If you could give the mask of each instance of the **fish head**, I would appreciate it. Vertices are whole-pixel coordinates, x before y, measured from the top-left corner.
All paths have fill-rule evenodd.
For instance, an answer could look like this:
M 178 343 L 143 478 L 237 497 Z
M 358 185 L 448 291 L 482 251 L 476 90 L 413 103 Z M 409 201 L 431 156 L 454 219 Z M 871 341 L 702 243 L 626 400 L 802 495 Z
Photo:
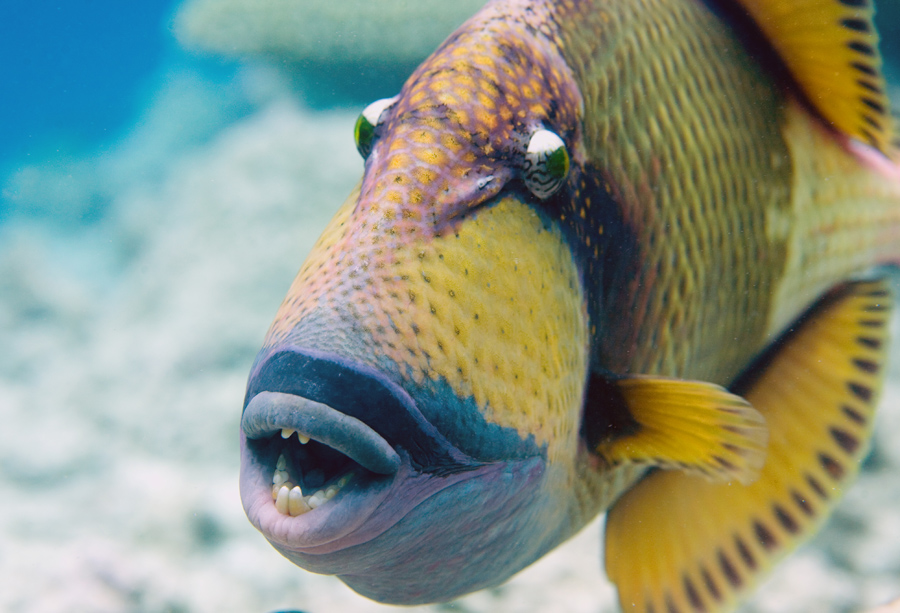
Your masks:
M 584 454 L 579 432 L 589 350 L 585 294 L 577 262 L 559 222 L 547 211 L 549 190 L 563 190 L 578 159 L 580 96 L 552 43 L 520 23 L 500 23 L 485 17 L 457 32 L 412 75 L 397 97 L 371 106 L 357 124 L 357 142 L 366 159 L 364 177 L 314 247 L 283 302 L 251 373 L 242 422 L 241 496 L 249 519 L 284 556 L 310 571 L 338 575 L 359 593 L 384 602 L 408 604 L 446 600 L 505 580 L 573 532 L 571 495 Z M 564 146 L 566 172 L 547 168 L 546 158 L 531 151 L 536 133 L 550 133 L 549 154 Z

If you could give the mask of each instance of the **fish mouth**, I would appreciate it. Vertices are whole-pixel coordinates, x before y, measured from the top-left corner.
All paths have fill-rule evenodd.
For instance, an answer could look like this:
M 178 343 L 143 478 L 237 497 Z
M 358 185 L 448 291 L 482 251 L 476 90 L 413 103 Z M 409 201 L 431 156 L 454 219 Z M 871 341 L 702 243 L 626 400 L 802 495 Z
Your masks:
M 379 371 L 338 356 L 289 346 L 270 352 L 259 361 L 250 378 L 241 425 L 241 498 L 250 521 L 283 553 L 326 553 L 371 540 L 394 524 L 426 497 L 463 479 L 482 465 L 453 447 L 421 414 L 411 396 Z

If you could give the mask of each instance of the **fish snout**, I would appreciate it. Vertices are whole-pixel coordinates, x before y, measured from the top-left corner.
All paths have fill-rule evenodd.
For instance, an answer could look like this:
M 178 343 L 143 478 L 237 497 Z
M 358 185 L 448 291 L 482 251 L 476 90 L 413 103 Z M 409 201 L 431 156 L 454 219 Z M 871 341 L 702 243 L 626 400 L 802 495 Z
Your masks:
M 297 442 L 305 447 L 314 440 L 342 454 L 365 469 L 379 475 L 390 475 L 396 473 L 400 464 L 400 457 L 388 442 L 363 422 L 331 407 L 297 395 L 265 391 L 258 394 L 250 401 L 242 419 L 242 430 L 250 440 L 259 440 L 273 437 L 278 433 L 286 442 L 297 432 Z
M 353 589 L 378 601 L 409 605 L 448 599 L 506 580 L 570 533 L 568 493 L 578 452 L 580 409 L 588 357 L 588 331 L 580 272 L 563 230 L 528 195 L 506 189 L 460 219 L 452 231 L 421 233 L 421 218 L 375 214 L 359 209 L 359 192 L 353 193 L 307 259 L 280 308 L 249 380 L 242 423 L 241 497 L 249 519 L 284 556 L 309 571 L 340 576 Z M 471 557 L 473 543 L 482 555 Z
M 262 360 L 251 376 L 241 423 L 242 445 L 241 487 L 243 503 L 252 522 L 277 546 L 299 551 L 341 548 L 349 535 L 351 543 L 363 542 L 381 532 L 393 519 L 371 520 L 388 494 L 409 479 L 428 480 L 422 477 L 466 472 L 480 465 L 457 450 L 425 419 L 407 393 L 375 369 L 335 355 L 291 347 L 276 350 Z M 405 505 L 394 506 L 388 515 L 403 514 Z
M 341 356 L 310 349 L 290 347 L 277 350 L 261 362 L 250 379 L 242 428 L 249 439 L 270 435 L 275 428 L 285 435 L 285 430 L 295 430 L 309 438 L 337 448 L 377 474 L 394 474 L 399 463 L 398 449 L 409 456 L 412 466 L 423 472 L 443 472 L 468 459 L 457 451 L 422 414 L 411 396 L 382 372 L 372 367 Z

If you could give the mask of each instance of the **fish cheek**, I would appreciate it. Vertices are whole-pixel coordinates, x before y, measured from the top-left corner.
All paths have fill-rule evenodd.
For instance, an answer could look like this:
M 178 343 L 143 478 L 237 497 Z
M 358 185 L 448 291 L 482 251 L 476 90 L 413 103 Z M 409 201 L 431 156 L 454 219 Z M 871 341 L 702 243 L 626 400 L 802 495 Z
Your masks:
M 577 443 L 580 408 L 587 364 L 588 332 L 582 286 L 573 256 L 558 227 L 525 202 L 513 197 L 501 197 L 464 220 L 454 231 L 395 252 L 397 268 L 378 293 L 405 298 L 387 309 L 394 327 L 373 335 L 375 346 L 392 363 L 397 364 L 408 388 L 441 388 L 457 397 L 450 405 L 457 409 L 464 398 L 479 414 L 460 415 L 458 410 L 444 411 L 438 403 L 421 403 L 426 417 L 464 451 L 477 458 L 495 454 L 488 449 L 472 449 L 473 440 L 492 445 L 496 438 L 484 436 L 484 427 L 510 429 L 544 449 L 551 462 L 573 457 Z
M 333 342 L 328 336 L 341 331 L 341 326 L 330 321 L 347 292 L 348 283 L 346 270 L 356 263 L 347 249 L 348 242 L 352 240 L 353 214 L 359 200 L 361 185 L 357 185 L 347 198 L 318 239 L 294 280 L 274 319 L 265 339 L 263 350 L 291 341 L 300 344 L 315 345 L 316 341 L 307 337 L 326 337 L 322 344 Z M 307 320 L 312 319 L 322 310 L 328 310 L 328 325 L 304 326 Z
M 563 538 L 554 525 L 545 523 L 546 507 L 553 505 L 551 501 L 536 495 L 536 488 L 544 478 L 544 463 L 540 457 L 522 461 L 496 464 L 473 477 L 442 490 L 421 503 L 400 521 L 371 542 L 340 552 L 334 562 L 346 562 L 347 572 L 336 572 L 344 582 L 357 592 L 381 602 L 406 605 L 448 601 L 470 592 L 499 584 L 538 558 Z

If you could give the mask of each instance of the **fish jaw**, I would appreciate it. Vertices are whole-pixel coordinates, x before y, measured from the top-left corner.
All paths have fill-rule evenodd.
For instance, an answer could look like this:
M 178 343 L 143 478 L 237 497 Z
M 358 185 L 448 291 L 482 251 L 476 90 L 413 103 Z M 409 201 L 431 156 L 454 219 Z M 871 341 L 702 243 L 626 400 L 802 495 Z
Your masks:
M 242 500 L 251 520 L 283 555 L 307 570 L 337 575 L 358 592 L 385 603 L 410 604 L 444 601 L 503 582 L 573 533 L 599 505 L 575 499 L 585 472 L 579 421 L 590 353 L 587 297 L 581 269 L 557 207 L 562 201 L 529 188 L 530 145 L 535 133 L 552 132 L 566 144 L 573 166 L 583 163 L 580 94 L 540 8 L 522 4 L 507 21 L 504 6 L 492 4 L 452 36 L 413 76 L 379 116 L 361 180 L 314 247 L 284 299 L 250 377 L 243 421 Z M 338 458 L 326 475 L 326 486 L 346 469 L 355 474 L 328 502 L 308 512 L 292 512 L 285 485 L 273 496 L 273 485 L 285 481 L 292 487 L 310 465 L 308 456 Z M 292 440 L 286 449 L 277 436 L 295 429 L 311 439 L 307 448 Z M 332 427 L 307 432 L 316 413 Z M 563 193 L 579 184 L 573 169 Z M 339 430 L 344 438 L 324 439 Z M 306 482 L 296 492 L 307 495 Z
M 533 454 L 504 461 L 484 462 L 471 458 L 451 445 L 420 413 L 411 397 L 376 370 L 334 355 L 293 347 L 282 347 L 262 358 L 251 377 L 241 431 L 241 497 L 248 517 L 278 551 L 299 566 L 315 572 L 337 575 L 360 593 L 383 602 L 410 604 L 447 600 L 501 581 L 522 568 L 550 547 L 546 538 L 528 547 L 516 546 L 536 514 L 546 514 L 547 498 L 538 494 L 544 485 L 545 459 L 536 447 Z M 322 487 L 351 474 L 350 479 L 323 505 L 296 516 L 278 510 L 273 494 L 273 478 L 280 456 L 289 458 L 286 472 L 307 491 L 315 488 L 304 473 L 324 471 Z M 467 534 L 478 540 L 491 555 L 473 554 Z M 311 440 L 302 444 L 297 437 L 281 438 L 284 430 L 300 432 Z M 497 551 L 515 551 L 498 562 Z
M 262 360 L 251 376 L 241 427 L 242 445 L 242 493 L 249 518 L 273 543 L 290 549 L 322 553 L 368 540 L 384 529 L 383 523 L 366 521 L 390 493 L 417 475 L 450 471 L 463 473 L 480 465 L 457 451 L 423 417 L 408 394 L 371 368 L 330 354 L 284 346 Z M 285 459 L 284 476 L 308 493 L 351 476 L 328 506 L 295 516 L 276 510 L 272 482 L 282 455 Z M 393 514 L 406 512 L 403 504 L 390 504 Z M 284 438 L 281 434 L 297 431 L 299 436 Z M 301 444 L 300 435 L 311 440 Z M 409 498 L 394 496 L 391 501 Z
M 584 296 L 577 268 L 561 230 L 525 198 L 507 190 L 461 221 L 453 233 L 390 252 L 396 264 L 390 276 L 372 274 L 380 270 L 372 252 L 368 270 L 347 264 L 365 256 L 366 241 L 340 239 L 352 236 L 354 195 L 337 216 L 297 278 L 250 375 L 242 424 L 241 497 L 249 519 L 284 556 L 308 571 L 337 575 L 354 590 L 384 603 L 411 604 L 445 601 L 504 581 L 572 534 L 581 524 L 573 519 L 581 405 L 588 351 Z M 304 495 L 354 474 L 326 504 L 297 515 L 279 510 L 272 489 L 278 471 L 286 474 L 278 480 L 299 485 Z M 303 476 L 318 468 L 325 474 L 316 482 Z M 281 455 L 287 456 L 285 470 L 277 470 Z M 293 431 L 310 439 L 304 446 Z
M 362 595 L 384 603 L 403 605 L 413 605 L 449 601 L 471 592 L 499 584 L 544 554 L 565 536 L 548 530 L 542 520 L 544 515 L 552 515 L 558 500 L 543 498 L 540 493 L 549 478 L 544 459 L 532 458 L 531 460 L 495 463 L 480 470 L 478 474 L 444 488 L 422 501 L 416 510 L 372 542 L 369 553 L 353 547 L 341 553 L 359 569 L 361 557 L 368 564 L 361 570 L 337 574 L 347 585 Z M 297 564 L 315 570 L 307 561 L 290 558 Z M 432 517 L 440 517 L 439 523 L 431 521 Z

